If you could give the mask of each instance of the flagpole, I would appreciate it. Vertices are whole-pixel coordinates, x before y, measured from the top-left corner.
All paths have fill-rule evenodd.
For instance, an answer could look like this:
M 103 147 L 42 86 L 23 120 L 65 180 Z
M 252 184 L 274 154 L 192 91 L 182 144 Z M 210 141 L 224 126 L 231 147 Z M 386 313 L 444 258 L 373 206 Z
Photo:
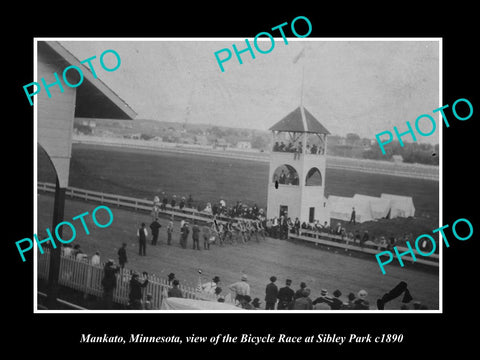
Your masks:
M 301 89 L 300 106 L 303 107 L 303 96 L 304 80 L 304 65 L 302 65 L 302 74 Z

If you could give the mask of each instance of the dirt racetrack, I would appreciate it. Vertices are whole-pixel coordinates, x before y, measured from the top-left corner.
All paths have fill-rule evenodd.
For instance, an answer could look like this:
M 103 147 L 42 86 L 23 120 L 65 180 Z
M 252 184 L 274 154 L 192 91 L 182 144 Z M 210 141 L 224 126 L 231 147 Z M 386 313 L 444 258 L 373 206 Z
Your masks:
M 147 256 L 141 258 L 138 254 L 138 243 L 135 235 L 137 227 L 144 221 L 147 225 L 152 221 L 149 214 L 110 207 L 114 215 L 113 223 L 107 229 L 96 228 L 90 216 L 85 219 L 91 234 L 85 235 L 80 222 L 74 221 L 78 236 L 71 244 L 80 244 L 84 252 L 91 256 L 98 250 L 103 261 L 112 258 L 117 262 L 117 251 L 122 242 L 128 243 L 128 262 L 127 267 L 141 272 L 145 271 L 165 277 L 172 271 L 182 283 L 196 286 L 198 279 L 198 269 L 202 269 L 205 282 L 217 274 L 221 279 L 220 286 L 226 291 L 228 285 L 239 280 L 241 273 L 247 274 L 251 288 L 252 298 L 259 297 L 264 307 L 265 287 L 271 274 L 278 277 L 277 286 L 283 286 L 286 278 L 292 279 L 293 283 L 292 287 L 296 290 L 302 280 L 312 289 L 312 300 L 320 295 L 320 291 L 323 287 L 331 293 L 336 289 L 341 289 L 343 301 L 350 292 L 356 293 L 361 289 L 367 290 L 371 309 L 376 309 L 375 301 L 402 280 L 407 282 L 414 301 L 420 301 L 431 309 L 439 309 L 439 278 L 436 272 L 396 266 L 386 266 L 387 274 L 383 276 L 374 257 L 367 259 L 346 255 L 342 252 L 325 251 L 311 246 L 268 238 L 264 241 L 221 247 L 213 246 L 210 251 L 193 250 L 191 236 L 188 241 L 188 249 L 181 249 L 179 245 L 179 222 L 175 222 L 175 229 L 172 246 L 166 245 L 166 219 L 161 219 L 160 244 L 154 247 L 147 243 Z M 37 230 L 40 239 L 44 239 L 44 228 L 51 228 L 53 205 L 53 196 L 38 194 L 38 226 Z M 92 212 L 98 204 L 67 199 L 64 219 L 68 221 L 85 211 Z M 387 304 L 386 309 L 399 309 L 401 297 Z M 69 239 L 68 228 L 64 228 L 64 238 Z

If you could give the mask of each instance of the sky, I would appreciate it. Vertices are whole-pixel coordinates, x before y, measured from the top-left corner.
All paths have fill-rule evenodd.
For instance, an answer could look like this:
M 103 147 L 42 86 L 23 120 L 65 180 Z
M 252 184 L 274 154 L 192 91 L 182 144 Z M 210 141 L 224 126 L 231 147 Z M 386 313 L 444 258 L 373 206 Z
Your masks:
M 436 39 L 425 40 L 413 39 L 406 40 L 383 39 L 376 41 L 346 39 L 288 38 L 288 44 L 281 38 L 275 38 L 275 46 L 269 54 L 260 54 L 250 40 L 256 59 L 247 52 L 241 54 L 243 64 L 239 63 L 232 48 L 234 43 L 239 50 L 246 49 L 245 38 L 199 39 L 183 40 L 179 38 L 139 39 L 85 39 L 81 42 L 63 39 L 59 42 L 81 61 L 96 54 L 97 60 L 93 62 L 98 77 L 133 108 L 139 119 L 146 119 L 206 124 L 267 130 L 302 103 L 332 134 L 344 136 L 351 132 L 373 139 L 377 133 L 398 127 L 399 131 L 407 130 L 405 122 L 409 121 L 413 127 L 417 116 L 430 113 L 439 123 L 439 115 L 431 112 L 441 106 L 439 94 L 439 43 Z M 99 55 L 111 48 L 120 55 L 121 65 L 115 72 L 103 71 L 98 62 Z M 214 53 L 225 48 L 231 49 L 232 58 L 223 64 L 225 71 L 221 72 Z M 421 142 L 438 143 L 438 125 L 437 131 L 429 137 L 416 136 Z M 271 41 L 263 36 L 257 45 L 264 51 L 271 47 Z M 426 123 L 419 126 L 425 133 L 432 128 Z M 105 56 L 106 63 L 113 55 Z

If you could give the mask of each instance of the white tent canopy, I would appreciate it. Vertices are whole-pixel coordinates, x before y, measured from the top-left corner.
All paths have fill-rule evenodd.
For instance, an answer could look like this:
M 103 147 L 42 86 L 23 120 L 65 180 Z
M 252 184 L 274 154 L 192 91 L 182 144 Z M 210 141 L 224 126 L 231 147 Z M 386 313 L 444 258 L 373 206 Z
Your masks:
M 359 194 L 355 194 L 353 199 L 364 202 L 370 202 L 371 214 L 374 219 L 385 218 L 388 216 L 391 207 L 389 199 L 380 198 L 376 197 Z
M 407 217 L 414 216 L 415 212 L 415 208 L 411 197 L 388 194 L 381 194 L 381 197 L 376 197 L 359 194 L 355 194 L 352 198 L 336 196 L 332 195 L 328 197 L 328 207 L 330 214 L 330 218 L 347 221 L 350 220 L 353 208 L 355 208 L 355 220 L 359 223 L 376 219 L 386 218 Z
M 368 221 L 373 219 L 372 211 L 371 209 L 370 202 L 360 199 L 351 198 L 335 196 L 328 196 L 328 206 L 330 213 L 330 218 L 332 218 L 346 221 L 350 220 L 353 208 L 355 208 L 356 217 L 355 217 L 357 222 L 363 222 Z
M 407 217 L 414 216 L 415 212 L 415 208 L 414 206 L 412 197 L 395 195 L 382 193 L 381 196 L 382 199 L 390 200 L 390 218 L 403 217 Z

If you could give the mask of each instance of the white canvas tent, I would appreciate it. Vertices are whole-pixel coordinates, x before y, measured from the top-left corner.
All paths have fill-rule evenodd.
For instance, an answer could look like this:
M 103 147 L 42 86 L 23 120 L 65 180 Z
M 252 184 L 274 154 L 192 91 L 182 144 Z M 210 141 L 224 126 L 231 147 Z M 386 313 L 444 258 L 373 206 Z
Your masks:
M 333 196 L 328 196 L 328 207 L 330 214 L 330 218 L 348 221 L 350 220 L 353 206 L 355 208 L 356 218 L 356 222 L 363 222 L 368 221 L 374 219 L 369 201 L 366 201 L 362 199 L 358 199 L 345 197 Z
M 415 208 L 414 206 L 412 197 L 395 195 L 382 193 L 381 196 L 382 199 L 390 200 L 390 218 L 403 217 L 407 217 L 414 216 L 415 212 Z
M 366 202 L 370 202 L 371 214 L 374 219 L 386 218 L 389 214 L 391 206 L 391 200 L 389 199 L 382 198 L 370 196 L 359 194 L 355 194 L 353 198 L 355 200 Z

